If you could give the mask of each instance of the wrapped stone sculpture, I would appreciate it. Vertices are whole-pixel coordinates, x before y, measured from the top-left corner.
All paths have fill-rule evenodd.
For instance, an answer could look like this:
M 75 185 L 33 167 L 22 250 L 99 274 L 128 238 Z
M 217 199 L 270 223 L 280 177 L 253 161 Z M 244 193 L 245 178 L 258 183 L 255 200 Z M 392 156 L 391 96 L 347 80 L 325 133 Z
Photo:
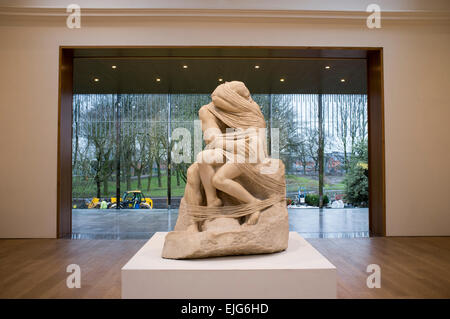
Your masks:
M 266 140 L 265 121 L 258 104 L 253 101 L 244 83 L 237 81 L 220 84 L 211 95 L 212 102 L 202 107 L 199 112 L 203 134 L 206 145 L 205 149 L 197 155 L 196 162 L 189 167 L 187 174 L 187 183 L 184 196 L 181 200 L 177 222 L 174 230 L 166 235 L 162 258 L 177 259 L 200 258 L 218 256 L 272 253 L 284 250 L 288 247 L 289 224 L 285 198 L 285 185 L 284 166 L 281 160 L 268 157 Z

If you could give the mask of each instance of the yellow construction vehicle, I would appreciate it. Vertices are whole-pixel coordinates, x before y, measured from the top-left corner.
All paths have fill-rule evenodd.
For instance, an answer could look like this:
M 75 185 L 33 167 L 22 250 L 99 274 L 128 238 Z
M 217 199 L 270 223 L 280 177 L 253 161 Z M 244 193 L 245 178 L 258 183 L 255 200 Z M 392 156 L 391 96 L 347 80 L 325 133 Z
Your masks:
M 132 191 L 128 191 L 124 193 L 123 198 L 120 199 L 120 206 L 121 208 L 144 209 L 152 209 L 153 207 L 153 202 L 151 198 L 147 197 L 139 190 L 136 190 Z M 111 203 L 113 203 L 113 199 L 114 199 L 114 204 L 111 205 L 111 209 L 112 208 L 116 207 L 116 198 L 112 198 L 111 199 Z
M 100 199 L 98 198 L 94 198 L 90 201 L 88 205 L 88 209 L 96 208 L 100 208 Z
M 153 202 L 151 198 L 147 197 L 139 190 L 134 190 L 125 192 L 122 198 L 120 198 L 120 208 L 127 209 L 153 209 Z M 93 198 L 89 204 L 88 203 L 88 208 L 100 208 L 101 204 L 101 200 L 98 198 Z M 117 198 L 112 196 L 107 208 L 117 208 Z

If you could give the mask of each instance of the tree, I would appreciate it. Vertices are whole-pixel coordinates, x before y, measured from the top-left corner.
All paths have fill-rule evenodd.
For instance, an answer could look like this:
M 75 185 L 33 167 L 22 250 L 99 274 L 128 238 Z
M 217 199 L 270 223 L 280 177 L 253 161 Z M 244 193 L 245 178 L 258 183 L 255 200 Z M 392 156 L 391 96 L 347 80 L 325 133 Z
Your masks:
M 359 142 L 362 142 L 367 143 L 368 128 L 368 124 L 367 103 L 367 96 L 365 95 L 361 95 L 363 96 L 359 96 L 357 105 L 358 113 L 358 132 Z
M 300 139 L 296 154 L 300 161 L 301 161 L 303 170 L 303 174 L 306 175 L 306 169 L 308 158 L 307 143 L 306 139 L 303 134 Z
M 323 197 L 324 177 L 324 130 L 323 107 L 323 98 L 322 94 L 319 94 L 318 99 L 318 153 L 319 175 L 319 208 L 322 208 L 324 203 Z
M 113 172 L 113 163 L 112 152 L 113 136 L 110 131 L 106 119 L 108 115 L 108 112 L 113 106 L 108 96 L 102 95 L 95 95 L 87 100 L 88 106 L 83 115 L 88 125 L 83 125 L 83 134 L 87 140 L 87 144 L 94 147 L 92 160 L 90 162 L 90 167 L 94 173 L 94 180 L 96 184 L 96 193 L 97 197 L 101 197 L 101 185 L 103 182 L 103 194 L 108 196 L 108 180 Z
M 80 124 L 80 108 L 81 100 L 80 96 L 75 96 L 73 103 L 73 118 L 74 126 L 72 142 L 73 143 L 72 147 L 73 151 L 72 158 L 73 159 L 72 166 L 72 170 L 76 167 L 79 150 L 79 146 Z
M 154 125 L 152 132 L 153 139 L 152 148 L 153 159 L 156 166 L 157 171 L 158 187 L 162 188 L 162 174 L 161 170 L 162 168 L 162 164 L 166 161 L 167 157 L 167 151 L 168 139 L 166 130 L 165 125 L 161 126 Z
M 132 155 L 132 159 L 131 166 L 134 168 L 135 174 L 137 177 L 137 186 L 140 190 L 142 187 L 141 179 L 142 173 L 146 168 L 148 163 L 147 159 L 146 159 L 149 154 L 148 147 L 149 140 L 148 139 L 148 134 L 143 132 L 138 134 L 137 135 L 136 142 L 136 146 Z
M 147 188 L 147 192 L 149 192 L 151 188 L 151 182 L 153 175 L 153 166 L 155 158 L 154 153 L 154 145 L 155 141 L 152 129 L 149 129 L 147 134 L 148 138 L 147 156 L 145 158 L 146 162 L 146 166 L 148 167 Z
M 295 109 L 296 105 L 293 104 L 291 100 L 287 99 L 285 95 L 272 95 L 272 121 L 273 128 L 279 128 L 279 149 L 280 157 L 283 161 L 287 169 L 292 168 L 294 162 L 297 158 L 299 153 L 301 153 L 305 148 L 305 142 L 301 135 L 296 116 Z
M 318 136 L 319 138 L 318 130 L 314 128 L 309 128 L 305 130 L 306 136 L 306 148 L 308 156 L 313 160 L 314 164 L 314 171 L 317 172 L 318 170 L 318 161 L 319 149 Z
M 106 197 L 109 191 L 108 188 L 108 178 L 112 175 L 113 161 L 111 158 L 111 149 L 107 147 L 105 141 L 99 138 L 94 137 L 92 139 L 95 146 L 95 159 L 91 162 L 91 166 L 94 171 L 94 179 L 96 183 L 97 191 L 96 196 L 101 198 L 101 190 L 100 186 L 103 181 L 103 193 Z
M 137 142 L 139 131 L 139 124 L 141 120 L 139 117 L 139 109 L 142 105 L 138 95 L 127 94 L 122 96 L 120 113 L 121 131 L 120 142 L 121 152 L 121 163 L 120 163 L 126 185 L 127 190 L 131 189 L 132 168 L 135 169 L 134 166 L 138 166 L 134 160 L 136 160 L 136 153 L 138 149 Z
M 131 134 L 124 133 L 121 137 L 120 143 L 121 151 L 121 160 L 120 164 L 126 184 L 127 191 L 131 189 L 131 175 L 132 159 L 135 149 L 135 137 Z
M 337 119 L 337 136 L 341 143 L 343 148 L 344 156 L 344 168 L 347 172 L 348 165 L 347 146 L 348 142 L 349 126 L 350 107 L 348 103 L 345 99 L 345 97 L 340 96 L 339 99 Z

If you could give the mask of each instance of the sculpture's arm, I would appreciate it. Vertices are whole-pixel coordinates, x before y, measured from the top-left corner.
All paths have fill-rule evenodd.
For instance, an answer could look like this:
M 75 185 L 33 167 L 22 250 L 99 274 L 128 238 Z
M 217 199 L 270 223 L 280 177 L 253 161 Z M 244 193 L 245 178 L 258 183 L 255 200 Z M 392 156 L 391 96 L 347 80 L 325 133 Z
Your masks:
M 208 109 L 208 105 L 205 105 L 200 108 L 199 113 L 199 119 L 201 120 L 201 124 L 203 133 L 203 137 L 206 143 L 206 144 L 210 144 L 216 137 L 218 135 L 222 133 L 216 121 L 215 117 Z

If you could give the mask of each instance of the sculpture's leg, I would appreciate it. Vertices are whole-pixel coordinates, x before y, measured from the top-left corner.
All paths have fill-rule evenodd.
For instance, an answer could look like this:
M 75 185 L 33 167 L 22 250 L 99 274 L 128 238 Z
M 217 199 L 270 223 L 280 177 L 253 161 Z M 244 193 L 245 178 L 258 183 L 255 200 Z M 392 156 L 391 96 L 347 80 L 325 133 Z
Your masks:
M 199 165 L 195 162 L 188 168 L 187 173 L 187 178 L 185 192 L 185 196 L 187 203 L 195 205 L 201 205 L 202 201 L 202 197 L 200 187 L 201 189 L 201 182 L 199 172 Z
M 201 193 L 201 181 L 200 179 L 198 163 L 194 163 L 187 169 L 187 179 L 184 196 L 187 203 L 194 205 L 201 205 L 203 199 Z M 197 222 L 193 222 L 188 226 L 187 231 L 195 232 L 199 232 L 199 226 Z
M 261 201 L 252 195 L 241 185 L 237 182 L 232 179 L 234 179 L 241 175 L 241 171 L 237 165 L 233 163 L 228 163 L 218 169 L 212 180 L 214 187 L 236 198 L 242 202 L 247 203 L 251 203 Z M 260 211 L 257 211 L 249 216 L 247 220 L 247 224 L 256 224 L 259 218 Z
M 260 214 L 260 211 L 257 211 L 257 212 L 250 214 L 247 218 L 246 223 L 250 225 L 254 225 L 258 222 Z
M 199 153 L 198 158 L 198 165 L 201 182 L 204 188 L 208 207 L 218 207 L 222 205 L 222 202 L 217 196 L 216 188 L 212 185 L 212 179 L 215 173 L 213 164 L 219 163 L 223 156 L 213 150 L 206 150 Z

